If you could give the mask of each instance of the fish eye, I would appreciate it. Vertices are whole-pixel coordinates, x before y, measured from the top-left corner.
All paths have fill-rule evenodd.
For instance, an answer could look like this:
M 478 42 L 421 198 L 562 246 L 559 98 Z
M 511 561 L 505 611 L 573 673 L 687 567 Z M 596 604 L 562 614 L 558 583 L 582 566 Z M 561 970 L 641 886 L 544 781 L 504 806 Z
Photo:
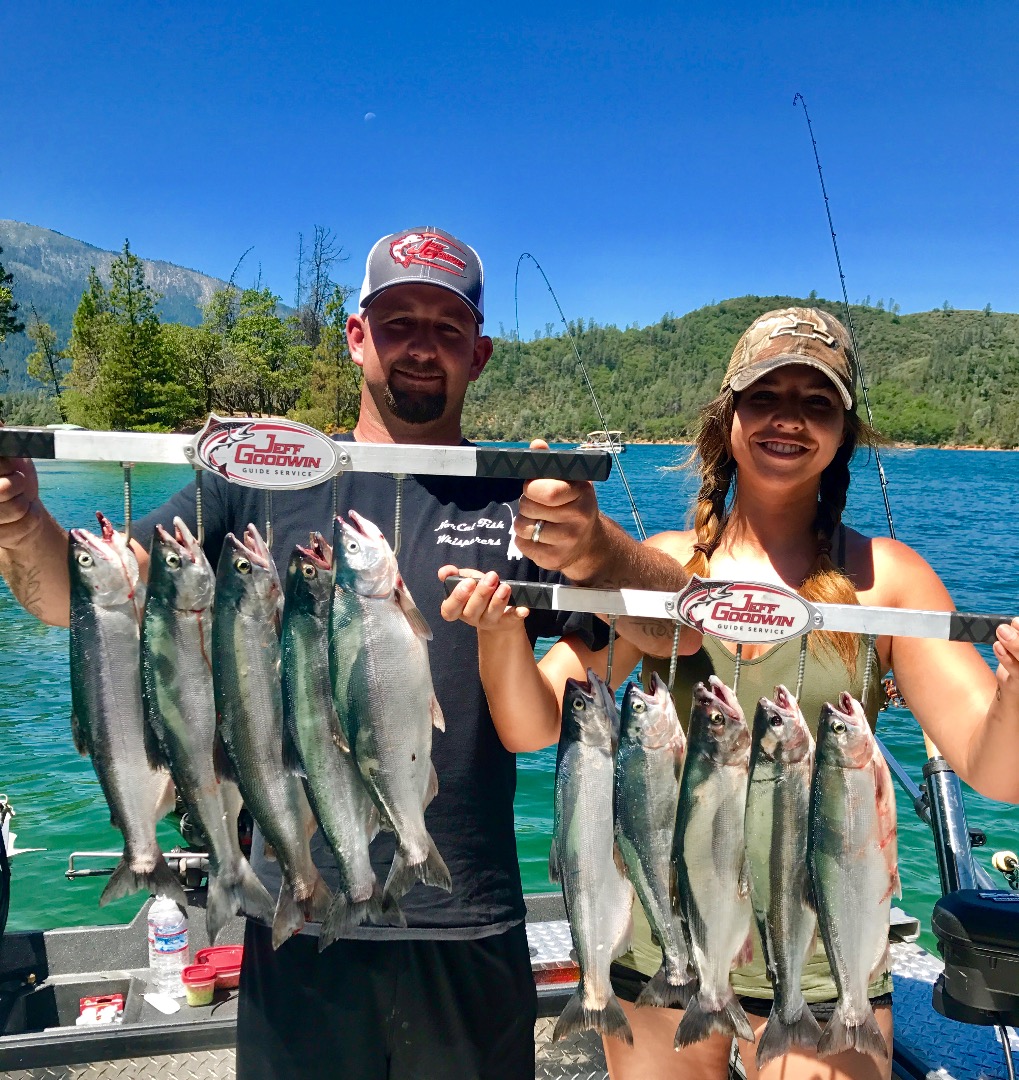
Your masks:
M 243 557 L 240 557 L 234 560 L 234 566 L 237 571 L 242 574 L 249 574 L 251 571 L 251 564 L 249 560 Z
M 580 713 L 585 712 L 586 706 L 585 702 L 581 699 L 576 699 L 573 704 L 573 711 Z
M 724 727 L 724 718 L 720 712 L 712 712 L 710 719 L 711 726 L 718 728 Z
M 831 730 L 836 734 L 843 734 L 847 729 L 847 725 L 842 719 L 834 719 L 831 724 Z
M 356 540 L 352 539 L 348 539 L 345 543 L 346 550 L 350 553 L 354 553 L 359 550 L 360 546 Z
M 632 706 L 633 711 L 637 713 L 641 713 L 645 712 L 647 707 L 645 702 L 639 699 L 636 699 Z
M 308 563 L 304 563 L 302 566 L 302 573 L 305 578 L 310 580 L 317 576 L 317 569 L 312 565 Z
M 84 568 L 88 568 L 94 566 L 94 560 L 92 555 L 85 551 L 80 551 L 77 556 L 77 561 L 78 565 Z
M 176 569 L 181 566 L 182 562 L 180 555 L 175 552 L 169 552 L 166 556 L 165 561 L 166 565 L 172 569 Z
M 769 722 L 770 726 L 777 729 L 783 727 L 783 722 L 781 717 L 776 714 L 770 717 Z

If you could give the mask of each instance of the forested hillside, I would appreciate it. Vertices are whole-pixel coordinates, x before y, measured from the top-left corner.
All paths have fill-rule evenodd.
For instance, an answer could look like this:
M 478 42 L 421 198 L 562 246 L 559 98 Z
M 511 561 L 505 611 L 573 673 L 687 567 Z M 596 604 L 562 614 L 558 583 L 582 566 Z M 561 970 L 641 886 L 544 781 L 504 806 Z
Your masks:
M 894 441 L 1019 446 L 1019 315 L 945 309 L 905 316 L 859 304 L 852 311 L 877 428 Z M 705 307 L 681 317 L 668 315 L 652 326 L 624 330 L 575 322 L 571 327 L 610 427 L 624 430 L 624 438 L 664 440 L 689 438 L 699 408 L 715 395 L 736 339 L 759 313 L 792 304 L 815 304 L 843 318 L 842 307 L 825 300 L 746 296 Z M 600 424 L 566 334 L 519 343 L 497 339 L 494 357 L 469 395 L 465 427 L 478 438 L 523 439 L 539 434 L 554 440 L 575 441 Z
M 356 416 L 361 374 L 350 362 L 342 339 L 349 289 L 329 276 L 342 251 L 330 230 L 318 225 L 298 268 L 298 310 L 290 310 L 266 288 L 237 289 L 191 271 L 139 259 L 126 244 L 120 255 L 107 253 L 47 231 L 0 221 L 0 307 L 9 314 L 0 331 L 0 418 L 15 423 L 72 422 L 163 430 L 200 425 L 208 411 L 276 410 L 332 430 L 351 425 Z M 862 303 L 852 309 L 877 428 L 894 442 L 1019 447 L 1019 315 L 943 308 L 907 315 Z M 715 395 L 734 345 L 741 332 L 763 311 L 795 304 L 816 304 L 842 318 L 841 304 L 810 298 L 744 296 L 627 330 L 576 321 L 571 328 L 610 428 L 622 429 L 626 440 L 681 440 L 691 437 L 699 408 Z M 494 358 L 468 395 L 464 428 L 472 438 L 576 440 L 601 425 L 569 340 L 563 333 L 524 341 L 497 337 Z
M 19 306 L 22 321 L 31 324 L 34 310 L 40 320 L 50 325 L 56 334 L 58 347 L 63 347 L 70 337 L 72 318 L 87 286 L 90 268 L 94 268 L 102 278 L 108 278 L 116 254 L 48 229 L 7 220 L 0 220 L 0 260 L 13 278 L 12 296 Z M 216 290 L 224 287 L 226 283 L 204 274 L 163 261 L 142 259 L 145 279 L 158 295 L 157 312 L 162 321 L 197 326 L 202 320 L 202 311 Z M 9 390 L 25 389 L 34 385 L 25 373 L 25 360 L 33 346 L 27 335 L 12 335 L 7 340 L 0 358 L 0 364 L 9 371 Z

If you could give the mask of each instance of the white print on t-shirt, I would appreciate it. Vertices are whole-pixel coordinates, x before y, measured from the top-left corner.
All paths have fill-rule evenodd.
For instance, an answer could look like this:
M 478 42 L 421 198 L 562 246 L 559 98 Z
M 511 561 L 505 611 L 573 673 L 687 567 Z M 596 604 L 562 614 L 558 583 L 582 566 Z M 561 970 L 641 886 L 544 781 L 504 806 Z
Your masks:
M 512 527 L 514 519 L 512 507 L 504 503 L 503 505 L 509 513 L 509 522 L 498 519 L 482 517 L 473 522 L 444 520 L 434 531 L 438 534 L 436 540 L 437 545 L 445 545 L 460 548 L 479 546 L 501 547 L 503 543 L 503 534 L 508 535 L 507 558 L 520 559 L 522 554 L 516 545 Z

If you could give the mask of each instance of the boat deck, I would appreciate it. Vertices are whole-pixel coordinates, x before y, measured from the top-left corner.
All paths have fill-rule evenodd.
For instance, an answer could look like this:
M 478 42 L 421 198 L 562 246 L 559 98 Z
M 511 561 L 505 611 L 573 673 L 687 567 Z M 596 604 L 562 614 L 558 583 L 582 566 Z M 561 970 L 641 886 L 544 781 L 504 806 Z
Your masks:
M 61 1026 L 0 1036 L 0 1071 L 0 1076 L 14 1080 L 122 1080 L 172 1077 L 176 1080 L 223 1080 L 234 1076 L 234 1028 L 237 992 L 219 992 L 213 1005 L 164 1017 L 143 1000 L 145 968 L 127 967 L 82 973 L 80 961 L 102 957 L 119 959 L 144 949 L 142 912 L 128 927 L 92 928 L 83 952 L 81 931 L 55 931 L 42 935 L 11 935 L 4 941 L 3 958 L 10 960 L 10 943 L 46 945 L 46 977 L 21 1000 L 31 1003 L 40 994 L 46 998 L 35 1007 L 36 1017 L 50 1009 L 66 1023 L 67 1007 L 76 1010 L 79 993 L 126 990 L 125 1020 L 122 1025 L 86 1028 Z M 931 989 L 942 967 L 940 961 L 910 940 L 897 940 L 892 947 L 895 986 L 894 1003 L 896 1033 L 894 1075 L 911 1080 L 991 1080 L 1008 1075 L 995 1029 L 964 1025 L 942 1017 L 931 1007 Z M 602 1080 L 607 1077 L 600 1039 L 589 1033 L 551 1043 L 554 1021 L 572 987 L 568 982 L 541 986 L 541 975 L 569 968 L 571 942 L 567 923 L 556 916 L 557 897 L 529 898 L 528 938 L 539 988 L 539 1019 L 535 1028 L 536 1080 Z M 893 937 L 910 936 L 906 916 L 893 923 Z M 1019 1038 L 1010 1031 L 1014 1051 L 1019 1054 Z M 196 930 L 203 920 L 197 917 L 190 922 Z M 79 964 L 67 964 L 73 952 Z

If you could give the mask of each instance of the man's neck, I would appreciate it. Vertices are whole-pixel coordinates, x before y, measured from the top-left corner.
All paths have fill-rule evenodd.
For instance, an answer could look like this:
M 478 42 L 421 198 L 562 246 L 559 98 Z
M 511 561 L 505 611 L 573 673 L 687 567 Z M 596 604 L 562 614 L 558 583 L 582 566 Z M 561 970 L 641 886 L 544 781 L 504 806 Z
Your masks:
M 458 423 L 452 424 L 440 424 L 408 425 L 395 420 L 388 423 L 362 409 L 353 432 L 355 441 L 377 443 L 437 445 L 460 445 L 463 440 L 462 432 Z

